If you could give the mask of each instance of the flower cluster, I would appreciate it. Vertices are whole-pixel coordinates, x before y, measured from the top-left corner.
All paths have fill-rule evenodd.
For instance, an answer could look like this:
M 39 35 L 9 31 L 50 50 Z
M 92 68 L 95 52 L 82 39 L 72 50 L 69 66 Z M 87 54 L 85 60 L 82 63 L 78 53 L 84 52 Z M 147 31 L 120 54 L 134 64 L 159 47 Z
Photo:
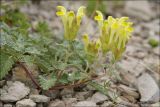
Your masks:
M 97 15 L 94 18 L 98 23 L 100 31 L 100 34 L 99 39 L 95 40 L 89 40 L 89 38 L 87 34 L 84 35 L 82 39 L 83 39 L 84 44 L 86 52 L 90 55 L 94 56 L 95 57 L 97 56 L 100 49 L 101 49 L 104 54 L 108 52 L 109 51 L 111 51 L 113 55 L 115 60 L 118 60 L 121 56 L 125 49 L 126 44 L 128 41 L 133 31 L 132 24 L 134 23 L 126 21 L 129 19 L 128 17 L 114 18 L 111 16 L 109 16 L 107 20 L 104 20 L 102 13 L 100 11 L 96 11 Z M 85 7 L 81 6 L 78 10 L 76 17 L 73 11 L 66 12 L 66 10 L 63 6 L 59 6 L 57 7 L 58 11 L 56 14 L 59 16 L 61 16 L 63 24 L 64 24 L 64 38 L 71 41 L 75 40 L 76 37 L 79 29 L 82 18 L 84 15 L 84 13 Z
M 133 32 L 132 24 L 131 22 L 127 22 L 128 18 L 129 17 L 116 18 L 116 19 L 111 16 L 109 16 L 107 20 L 104 20 L 103 17 L 102 13 L 100 11 L 96 11 L 97 15 L 96 17 L 95 15 L 95 20 L 98 21 L 99 26 L 100 30 L 100 39 L 102 46 L 101 44 L 102 50 L 105 53 L 109 51 L 111 51 L 113 53 L 114 57 L 116 60 L 120 58 L 125 49 L 125 46 L 128 41 L 130 37 L 132 32 Z
M 72 41 L 76 38 L 80 25 L 82 18 L 84 15 L 85 8 L 86 7 L 82 6 L 78 9 L 78 11 L 76 15 L 75 14 L 73 11 L 69 11 L 67 12 L 65 8 L 62 6 L 57 6 L 57 10 L 59 11 L 56 12 L 57 16 L 60 16 L 62 20 L 64 27 L 64 37 L 66 40 L 70 40 Z

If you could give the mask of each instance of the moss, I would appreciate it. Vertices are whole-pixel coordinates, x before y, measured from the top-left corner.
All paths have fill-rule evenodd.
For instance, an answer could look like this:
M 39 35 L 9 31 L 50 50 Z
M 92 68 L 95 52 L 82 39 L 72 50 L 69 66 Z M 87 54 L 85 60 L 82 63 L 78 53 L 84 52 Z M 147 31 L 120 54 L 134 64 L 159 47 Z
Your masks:
M 158 40 L 151 38 L 148 43 L 153 47 L 157 47 L 159 44 Z

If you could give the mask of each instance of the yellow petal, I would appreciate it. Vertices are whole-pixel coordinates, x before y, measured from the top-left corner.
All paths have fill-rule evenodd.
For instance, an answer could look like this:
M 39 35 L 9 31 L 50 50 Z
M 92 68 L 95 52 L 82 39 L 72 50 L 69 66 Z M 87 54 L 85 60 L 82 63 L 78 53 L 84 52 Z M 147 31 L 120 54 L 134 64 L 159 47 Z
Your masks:
M 103 20 L 103 16 L 101 12 L 100 11 L 96 11 L 97 14 L 98 15 L 93 18 L 97 21 L 102 21 Z
M 84 34 L 82 38 L 82 39 L 84 43 L 85 47 L 87 47 L 89 43 L 89 39 L 88 34 Z
M 77 16 L 82 16 L 80 17 L 84 16 L 85 10 L 86 7 L 82 6 L 78 9 Z
M 66 9 L 62 6 L 57 6 L 57 10 L 58 10 L 56 13 L 57 16 L 61 16 L 66 14 Z
M 73 11 L 71 11 L 67 13 L 68 17 L 68 21 L 69 27 L 70 29 L 72 27 L 72 23 L 75 17 L 75 15 Z
M 83 11 L 85 11 L 85 7 L 83 6 L 82 6 L 78 9 L 77 16 L 77 25 L 79 26 L 81 22 L 82 17 L 83 17 L 85 12 Z

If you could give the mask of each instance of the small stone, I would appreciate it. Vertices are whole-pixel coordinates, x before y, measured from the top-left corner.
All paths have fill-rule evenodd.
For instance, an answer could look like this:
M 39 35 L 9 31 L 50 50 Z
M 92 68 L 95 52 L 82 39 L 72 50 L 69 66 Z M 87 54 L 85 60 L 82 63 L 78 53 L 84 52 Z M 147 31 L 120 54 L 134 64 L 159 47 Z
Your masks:
M 104 102 L 100 107 L 112 107 L 114 104 L 112 102 L 108 101 Z
M 37 106 L 38 107 L 44 107 L 42 103 L 38 103 Z
M 128 87 L 125 85 L 120 84 L 118 87 L 119 90 L 123 92 L 121 93 L 126 93 L 128 95 L 132 96 L 137 99 L 139 98 L 139 94 L 136 92 L 137 90 L 133 88 L 129 87 Z
M 148 1 L 126 1 L 125 7 L 125 11 L 128 15 L 133 16 L 137 18 L 139 18 L 146 21 L 151 19 L 154 15 L 151 9 L 150 5 Z
M 72 107 L 72 105 L 77 103 L 77 98 L 66 98 L 65 100 L 64 98 L 64 102 L 66 106 L 64 107 Z
M 0 107 L 3 107 L 3 104 L 1 100 L 0 103 Z M 1 92 L 1 91 L 0 90 L 0 92 Z
M 4 104 L 3 107 L 12 107 L 12 105 L 10 104 Z
M 46 96 L 42 95 L 30 95 L 30 97 L 29 98 L 33 100 L 35 102 L 44 102 L 45 103 L 50 101 L 50 98 Z
M 80 102 L 79 102 L 72 107 L 97 107 L 96 103 L 91 101 L 82 101 Z
M 140 107 L 136 104 L 128 102 L 130 101 L 125 100 L 125 98 L 124 98 L 121 96 L 117 98 L 116 101 L 118 104 L 122 105 L 124 105 L 119 107 L 124 107 L 122 106 L 127 107 Z M 118 107 L 120 106 L 115 106 Z
M 4 85 L 6 81 L 5 80 L 1 80 L 0 83 L 0 87 L 1 89 Z
M 122 96 L 127 99 L 128 100 L 130 101 L 128 102 L 134 103 L 138 101 L 132 96 L 125 94 Z
M 156 102 L 158 103 L 151 104 L 151 107 L 159 107 L 160 106 L 160 102 Z
M 91 101 L 92 101 L 96 103 L 100 103 L 106 100 L 108 100 L 108 97 L 105 95 L 99 92 L 97 92 L 92 96 Z
M 31 90 L 30 93 L 30 95 L 38 95 L 39 93 L 39 91 L 37 89 L 33 88 L 29 89 Z
M 159 55 L 160 55 L 160 47 L 157 47 L 153 49 L 154 54 Z
M 30 99 L 24 99 L 20 101 L 19 100 L 16 104 L 16 107 L 36 107 L 36 103 L 34 102 Z
M 140 74 L 146 70 L 146 68 L 140 64 L 139 65 L 139 61 L 136 59 L 129 57 L 131 58 L 125 59 L 127 60 L 122 60 L 119 64 L 119 66 L 122 70 L 130 72 L 132 74 L 134 75 L 132 76 L 136 76 L 136 77 L 140 75 Z
M 71 96 L 74 92 L 73 89 L 68 89 L 66 88 L 62 90 L 60 94 L 60 95 L 64 96 L 62 95 L 67 95 L 71 94 Z
M 52 99 L 54 99 L 59 96 L 60 92 L 59 90 L 50 91 L 52 90 L 48 91 L 44 91 L 43 94 L 51 98 Z
M 137 83 L 138 89 L 141 95 L 141 97 L 140 101 L 144 102 L 151 101 L 155 102 L 159 100 L 159 94 L 160 96 L 159 92 L 159 88 L 155 81 L 154 80 L 148 73 L 145 73 L 141 75 L 138 79 Z
M 86 99 L 91 96 L 93 92 L 91 91 L 87 91 L 83 92 L 77 92 L 75 96 L 79 101 L 81 101 L 85 99 Z
M 29 94 L 30 90 L 28 87 L 27 87 L 22 83 L 18 81 L 13 82 L 15 83 L 10 82 L 12 83 L 7 83 L 8 85 L 3 87 L 2 91 L 4 92 L 2 93 L 1 94 L 0 100 L 4 101 L 5 102 L 15 102 L 23 98 Z
M 65 103 L 63 101 L 59 100 L 54 100 L 56 101 L 52 101 L 50 102 L 48 107 L 65 107 Z

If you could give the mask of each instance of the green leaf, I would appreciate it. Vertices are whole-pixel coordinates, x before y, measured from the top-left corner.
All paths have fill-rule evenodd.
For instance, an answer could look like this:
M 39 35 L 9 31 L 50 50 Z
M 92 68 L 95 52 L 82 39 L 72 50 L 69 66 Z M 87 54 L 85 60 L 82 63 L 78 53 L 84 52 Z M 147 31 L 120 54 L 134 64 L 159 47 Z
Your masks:
M 97 90 L 105 95 L 109 96 L 107 95 L 110 95 L 108 93 L 108 89 L 105 87 L 95 82 L 89 82 L 88 84 Z
M 59 82 L 63 84 L 66 84 L 70 81 L 68 81 L 68 76 L 65 72 L 58 81 Z
M 13 64 L 14 64 L 14 60 L 13 60 L 12 56 L 6 55 L 6 54 L 1 52 L 0 57 L 0 80 L 8 74 L 8 73 L 11 69 Z
M 50 77 L 52 78 L 47 79 L 44 77 L 40 75 L 39 78 L 39 82 L 41 86 L 44 90 L 47 90 L 55 85 L 57 79 L 55 75 L 54 74 Z

